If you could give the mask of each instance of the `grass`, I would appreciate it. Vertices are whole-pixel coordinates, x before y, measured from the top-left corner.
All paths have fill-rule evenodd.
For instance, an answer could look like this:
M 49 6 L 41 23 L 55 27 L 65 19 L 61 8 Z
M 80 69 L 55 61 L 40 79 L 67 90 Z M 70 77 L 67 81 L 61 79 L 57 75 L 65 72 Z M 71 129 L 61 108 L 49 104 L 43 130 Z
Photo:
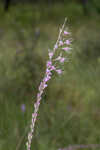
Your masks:
M 54 77 L 50 83 L 48 88 L 45 92 L 41 106 L 36 127 L 35 135 L 33 139 L 32 150 L 54 150 L 61 147 L 66 147 L 71 144 L 99 144 L 100 138 L 100 115 L 99 108 L 100 102 L 99 97 L 100 81 L 99 77 L 100 71 L 100 54 L 99 50 L 100 46 L 99 37 L 100 22 L 98 14 L 94 17 L 85 17 L 80 6 L 73 3 L 66 6 L 59 4 L 53 6 L 49 8 L 45 6 L 39 7 L 41 6 L 20 5 L 12 6 L 9 12 L 5 15 L 1 5 L 0 12 L 1 21 L 0 26 L 0 76 L 1 80 L 0 85 L 0 134 L 0 150 L 25 150 L 25 143 L 27 138 L 28 126 L 31 119 L 31 114 L 33 111 L 33 103 L 35 99 L 38 85 L 44 73 L 45 67 L 45 62 L 47 59 L 47 50 L 52 47 L 56 40 L 59 27 L 62 23 L 65 16 L 68 16 L 68 25 L 72 31 L 72 35 L 74 38 L 72 55 L 69 62 L 65 66 L 65 71 L 63 77 Z M 26 111 L 22 113 L 21 106 L 24 103 L 26 107 Z

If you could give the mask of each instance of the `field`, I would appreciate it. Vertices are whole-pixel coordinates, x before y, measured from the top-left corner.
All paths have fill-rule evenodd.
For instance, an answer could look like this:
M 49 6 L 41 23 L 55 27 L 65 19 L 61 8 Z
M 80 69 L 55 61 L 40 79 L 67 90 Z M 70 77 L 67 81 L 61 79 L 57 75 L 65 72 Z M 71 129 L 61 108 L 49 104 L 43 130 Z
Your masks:
M 59 30 L 64 21 L 64 17 L 68 17 L 68 21 L 66 25 L 72 33 L 73 45 L 72 44 L 73 50 L 69 57 L 69 61 L 64 65 L 64 73 L 61 77 L 55 74 L 50 82 L 48 87 L 45 91 L 40 107 L 38 119 L 35 128 L 35 135 L 32 142 L 32 150 L 56 150 L 60 148 L 68 147 L 69 145 L 82 144 L 86 145 L 91 144 L 100 144 L 100 15 L 94 11 L 91 15 L 84 16 L 84 14 L 80 5 L 73 3 L 69 3 L 68 5 L 56 4 L 54 6 L 38 5 L 31 6 L 30 4 L 24 5 L 19 4 L 11 7 L 8 13 L 4 13 L 2 4 L 0 7 L 0 150 L 25 150 L 28 132 L 32 113 L 34 109 L 33 105 L 36 99 L 36 95 L 38 88 L 38 86 L 44 74 L 46 61 L 48 58 L 48 49 L 53 47 L 57 38 Z M 99 150 L 100 148 L 91 148 L 94 150 Z M 89 148 L 84 150 L 90 150 Z

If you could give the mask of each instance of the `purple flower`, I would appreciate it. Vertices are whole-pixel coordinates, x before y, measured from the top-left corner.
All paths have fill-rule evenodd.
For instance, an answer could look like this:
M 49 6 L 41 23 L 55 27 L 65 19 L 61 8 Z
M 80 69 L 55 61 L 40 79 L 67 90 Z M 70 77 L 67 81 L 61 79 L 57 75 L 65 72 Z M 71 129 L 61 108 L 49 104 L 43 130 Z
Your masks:
M 58 47 L 58 45 L 56 43 L 54 47 L 56 50 Z
M 53 52 L 49 52 L 49 58 L 51 59 L 53 56 Z
M 47 75 L 44 79 L 43 81 L 46 82 L 50 80 L 51 78 L 51 76 Z
M 47 67 L 51 67 L 52 63 L 53 62 L 49 61 L 47 63 Z
M 50 74 L 50 71 L 47 67 L 46 72 L 46 74 Z
M 62 70 L 61 69 L 57 69 L 56 71 L 58 74 L 62 74 Z
M 68 47 L 61 48 L 65 51 L 69 51 L 71 49 L 69 47 Z
M 21 111 L 24 113 L 26 111 L 26 107 L 25 104 L 22 104 L 21 107 Z
M 70 45 L 71 43 L 71 41 L 70 40 L 66 40 L 65 43 L 65 44 Z
M 51 69 L 51 71 L 56 69 L 55 66 L 52 65 L 50 69 Z
M 48 87 L 47 86 L 47 84 L 44 84 L 44 88 Z
M 60 56 L 62 55 L 58 56 L 55 60 L 56 61 L 57 59 L 60 63 L 64 63 L 64 62 L 66 58 L 62 57 Z
M 37 117 L 37 113 L 32 113 L 33 118 L 36 117 Z
M 51 51 L 50 49 L 48 56 L 49 54 L 49 59 L 46 64 L 46 69 L 45 74 L 43 79 L 40 83 L 38 90 L 39 90 L 37 95 L 37 99 L 35 104 L 34 105 L 34 113 L 32 113 L 32 118 L 30 128 L 30 130 L 28 134 L 28 142 L 26 143 L 27 147 L 27 150 L 30 150 L 31 146 L 32 138 L 32 136 L 34 132 L 35 122 L 36 122 L 39 108 L 42 97 L 42 95 L 45 89 L 48 85 L 47 86 L 47 82 L 51 79 L 52 75 L 53 72 L 51 71 L 55 70 L 59 75 L 62 74 L 62 70 L 59 68 L 60 69 L 55 69 L 59 67 L 57 62 L 58 60 L 61 64 L 62 63 L 64 62 L 66 58 L 62 57 L 62 53 L 63 53 L 65 52 L 61 51 L 61 49 L 65 51 L 67 51 L 71 49 L 72 48 L 66 47 L 62 48 L 59 46 L 63 46 L 65 44 L 70 45 L 70 41 L 65 39 L 65 38 L 64 34 L 65 35 L 71 34 L 69 32 L 65 31 L 64 31 L 66 19 L 65 20 L 65 21 L 60 30 L 56 44 L 55 43 L 53 50 Z M 25 112 L 25 105 L 23 104 L 21 108 L 23 112 L 24 110 Z M 54 59 L 52 58 L 53 56 L 54 58 Z M 55 51 L 58 50 L 57 52 Z
M 64 45 L 63 41 L 59 41 L 59 46 L 60 46 Z
M 59 61 L 62 63 L 64 63 L 64 62 L 66 58 L 62 57 Z
M 69 35 L 70 33 L 71 32 L 64 31 L 64 35 Z

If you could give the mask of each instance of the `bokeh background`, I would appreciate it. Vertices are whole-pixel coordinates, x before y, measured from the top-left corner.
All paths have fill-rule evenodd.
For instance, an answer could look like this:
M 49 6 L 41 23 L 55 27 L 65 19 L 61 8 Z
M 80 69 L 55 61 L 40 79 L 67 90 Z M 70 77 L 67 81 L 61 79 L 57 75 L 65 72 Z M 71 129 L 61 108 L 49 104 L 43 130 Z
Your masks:
M 55 74 L 50 82 L 48 87 L 45 91 L 40 107 L 38 118 L 35 128 L 35 134 L 32 141 L 32 150 L 56 150 L 59 148 L 68 147 L 69 145 L 82 144 L 86 145 L 89 144 L 100 144 L 100 0 L 15 0 L 7 1 L 1 0 L 0 3 L 0 150 L 25 150 L 26 148 L 25 144 L 27 140 L 27 136 L 31 119 L 31 115 L 34 110 L 33 104 L 36 100 L 36 94 L 38 90 L 38 86 L 44 74 L 46 61 L 48 58 L 48 49 L 53 47 L 57 38 L 59 30 L 64 21 L 65 16 L 68 20 L 66 26 L 69 27 L 72 34 L 73 42 L 73 50 L 68 63 L 65 63 L 64 69 L 64 73 L 61 77 Z M 99 150 L 100 148 L 92 148 L 92 150 Z M 85 149 L 86 150 L 90 150 L 89 148 Z

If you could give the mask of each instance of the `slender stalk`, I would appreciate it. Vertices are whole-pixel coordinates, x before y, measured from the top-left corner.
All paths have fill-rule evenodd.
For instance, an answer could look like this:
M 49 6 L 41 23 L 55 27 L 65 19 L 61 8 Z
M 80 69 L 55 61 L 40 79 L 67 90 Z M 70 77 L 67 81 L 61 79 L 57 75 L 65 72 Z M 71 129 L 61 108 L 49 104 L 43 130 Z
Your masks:
M 69 44 L 70 42 L 70 40 L 67 40 L 66 39 L 66 36 L 71 33 L 67 32 L 69 31 L 64 31 L 66 21 L 66 17 L 64 23 L 62 26 L 59 32 L 58 38 L 55 45 L 54 46 L 53 50 L 49 50 L 49 59 L 46 64 L 46 69 L 44 77 L 41 82 L 39 86 L 37 95 L 37 99 L 34 105 L 34 113 L 32 113 L 32 118 L 30 128 L 30 130 L 28 134 L 28 140 L 26 144 L 27 146 L 27 150 L 30 150 L 31 148 L 32 137 L 34 134 L 34 129 L 37 117 L 40 104 L 40 103 L 42 99 L 42 95 L 44 91 L 44 90 L 47 86 L 48 81 L 50 80 L 52 76 L 52 72 L 55 71 L 59 74 L 63 73 L 62 72 L 62 70 L 61 69 L 57 69 L 57 66 L 53 65 L 56 63 L 54 62 L 60 63 L 64 63 L 65 59 L 66 58 L 62 57 L 62 53 L 64 53 L 70 50 L 70 46 L 69 48 L 70 44 Z M 54 57 L 56 57 L 55 54 L 55 52 L 59 49 L 61 49 L 61 51 L 57 58 Z M 67 47 L 64 46 L 68 45 L 67 46 Z M 67 44 L 66 42 L 66 41 L 67 41 Z M 68 41 L 69 41 L 69 43 L 68 42 Z

